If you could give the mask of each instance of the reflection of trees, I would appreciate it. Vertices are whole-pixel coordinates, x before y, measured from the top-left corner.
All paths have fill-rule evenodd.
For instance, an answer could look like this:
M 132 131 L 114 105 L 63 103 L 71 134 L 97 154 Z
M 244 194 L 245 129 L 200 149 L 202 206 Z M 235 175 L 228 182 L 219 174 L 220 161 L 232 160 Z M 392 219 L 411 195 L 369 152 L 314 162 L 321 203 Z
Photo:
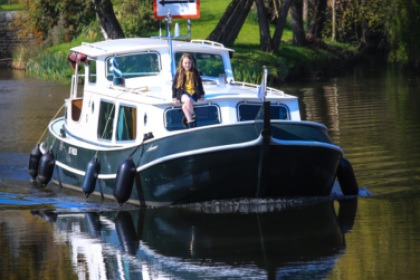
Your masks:
M 306 120 L 309 120 L 322 123 L 326 125 L 330 129 L 331 135 L 334 133 L 339 133 L 339 113 L 338 90 L 337 86 L 333 82 L 333 84 L 315 88 L 307 88 L 303 89 L 303 97 L 302 101 L 305 106 Z
M 356 217 L 356 222 L 350 234 L 346 234 L 346 250 L 342 257 L 338 260 L 333 270 L 329 279 L 416 279 L 418 275 L 420 259 L 420 254 L 418 254 L 418 234 L 420 231 L 420 213 L 418 210 L 418 199 L 414 198 L 410 199 L 393 196 L 389 199 L 360 199 L 358 202 L 358 211 Z
M 69 85 L 55 82 L 49 82 L 30 79 L 22 75 L 22 71 L 12 71 L 14 76 L 10 79 L 6 78 L 5 87 L 1 88 L 1 92 L 10 93 L 2 95 L 0 114 L 0 130 L 3 135 L 7 135 L 7 137 L 3 137 L 0 141 L 2 149 L 12 152 L 14 151 L 28 153 L 37 142 L 48 125 L 49 122 L 63 103 L 63 98 L 68 97 Z M 0 76 L 4 77 L 2 72 Z M 10 124 L 13 119 L 13 125 Z
M 418 91 L 419 80 L 414 78 L 407 79 L 407 75 L 395 67 L 389 67 L 376 63 L 355 67 L 353 74 L 331 81 L 314 83 L 310 85 L 304 85 L 299 91 L 303 119 L 324 123 L 329 129 L 333 142 L 342 147 L 347 158 L 351 161 L 359 183 L 373 187 L 378 185 L 395 187 L 395 184 L 413 186 L 419 180 L 416 176 L 418 162 L 420 162 L 419 141 L 420 129 L 418 121 L 420 119 Z
M 53 235 L 52 226 L 39 218 L 31 215 L 29 211 L 2 211 L 0 218 L 0 270 L 2 274 L 2 279 L 77 279 L 77 275 L 74 273 L 68 246 L 63 243 L 56 243 Z

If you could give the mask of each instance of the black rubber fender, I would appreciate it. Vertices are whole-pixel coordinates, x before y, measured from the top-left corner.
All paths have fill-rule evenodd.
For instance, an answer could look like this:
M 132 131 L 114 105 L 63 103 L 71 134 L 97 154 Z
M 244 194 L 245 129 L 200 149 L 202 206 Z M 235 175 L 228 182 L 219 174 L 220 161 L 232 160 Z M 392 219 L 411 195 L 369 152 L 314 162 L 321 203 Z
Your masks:
M 55 159 L 53 153 L 49 150 L 41 156 L 39 163 L 38 172 L 38 180 L 40 183 L 42 187 L 44 187 L 48 184 L 52 177 L 55 165 Z
M 31 176 L 33 182 L 36 178 L 37 178 L 40 159 L 42 155 L 41 150 L 40 152 L 40 147 L 39 142 L 31 151 L 29 158 L 28 171 L 30 176 Z
M 351 164 L 347 159 L 343 158 L 341 158 L 337 171 L 337 177 L 342 191 L 344 195 L 357 195 L 359 191 L 359 189 L 357 181 Z
M 100 172 L 100 164 L 97 158 L 98 157 L 95 157 L 89 161 L 86 168 L 86 172 L 84 180 L 82 185 L 82 189 L 84 193 L 87 199 L 89 195 L 94 192 L 96 184 L 97 179 Z
M 116 177 L 114 193 L 114 196 L 120 205 L 124 203 L 130 198 L 136 173 L 136 167 L 132 159 L 128 158 L 119 165 Z

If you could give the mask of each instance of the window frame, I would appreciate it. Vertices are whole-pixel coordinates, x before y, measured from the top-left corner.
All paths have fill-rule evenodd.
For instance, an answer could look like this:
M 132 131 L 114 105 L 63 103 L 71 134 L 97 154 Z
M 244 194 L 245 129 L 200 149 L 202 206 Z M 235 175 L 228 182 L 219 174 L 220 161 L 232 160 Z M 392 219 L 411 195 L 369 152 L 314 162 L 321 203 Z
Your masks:
M 241 115 L 241 106 L 253 106 L 257 108 L 259 107 L 262 108 L 262 104 L 257 102 L 239 102 L 236 107 L 237 115 L 237 120 L 240 122 L 253 120 L 257 119 L 258 114 L 258 110 L 257 112 L 253 118 L 248 118 L 244 119 Z M 273 114 L 272 113 L 270 114 L 271 118 L 269 119 L 274 120 L 291 120 L 291 118 L 290 111 L 288 106 L 282 103 L 271 103 L 270 106 L 270 113 L 273 107 L 279 107 L 279 111 L 282 108 L 286 109 L 285 110 L 286 118 L 273 118 Z M 281 113 L 280 111 L 279 114 Z
M 135 141 L 137 138 L 138 131 L 137 127 L 138 121 L 138 108 L 137 106 L 120 103 L 118 107 L 116 124 L 115 133 L 115 140 L 118 142 L 126 142 Z M 131 116 L 135 118 L 134 119 L 132 118 L 131 128 L 131 132 L 132 134 L 131 138 L 125 139 L 119 139 L 120 120 L 122 109 L 123 108 L 127 108 L 134 109 L 134 112 L 130 110 Z
M 147 55 L 156 55 L 157 68 L 157 72 L 131 72 L 134 73 L 138 73 L 138 74 L 128 75 L 126 75 L 131 73 L 126 71 L 122 73 L 122 78 L 126 79 L 144 77 L 151 77 L 160 75 L 162 71 L 162 67 L 161 56 L 159 52 L 157 51 L 143 51 L 145 52 L 140 52 L 121 55 L 117 55 L 108 57 L 105 60 L 105 76 L 107 80 L 112 81 L 114 77 L 113 71 L 110 69 L 114 66 L 110 65 L 112 60 L 116 57 L 117 58 L 124 58 L 140 56 Z M 148 73 L 146 74 L 140 74 L 141 73 Z
M 177 66 L 181 57 L 183 53 L 187 53 L 191 55 L 194 61 L 194 63 L 201 76 L 207 79 L 219 79 L 220 75 L 222 75 L 226 76 L 226 71 L 225 62 L 222 55 L 217 53 L 207 52 L 201 52 L 183 51 L 179 50 L 181 51 L 176 51 L 174 54 L 174 60 Z M 206 75 L 209 73 L 204 73 L 203 71 L 203 67 L 201 67 L 198 63 L 199 59 L 196 58 L 201 55 L 209 55 L 214 56 L 220 58 L 222 69 L 223 67 L 223 72 L 219 73 L 215 76 L 211 75 Z
M 216 104 L 210 103 L 211 104 L 206 104 L 194 106 L 194 110 L 196 115 L 197 125 L 201 127 L 204 126 L 219 124 L 222 122 L 221 113 L 220 107 Z M 171 131 L 175 131 L 185 129 L 182 123 L 182 117 L 183 115 L 181 107 L 171 107 L 166 109 L 165 110 L 163 115 L 164 117 L 164 126 L 166 130 Z M 207 111 L 207 116 L 208 115 L 214 113 L 216 117 L 213 119 L 209 118 L 205 119 L 202 115 L 206 112 L 201 112 L 205 108 L 215 108 L 214 112 Z M 178 112 L 180 116 L 175 116 L 175 119 L 169 122 L 169 112 Z
M 97 137 L 98 139 L 106 141 L 112 141 L 114 133 L 114 124 L 116 113 L 116 104 L 107 100 L 100 100 L 98 116 Z M 109 120 L 109 117 L 106 117 L 104 112 L 104 105 L 110 106 L 107 108 L 105 108 L 105 110 L 110 110 L 112 115 L 111 120 Z M 105 137 L 105 134 L 109 136 L 109 132 L 111 132 L 110 137 Z

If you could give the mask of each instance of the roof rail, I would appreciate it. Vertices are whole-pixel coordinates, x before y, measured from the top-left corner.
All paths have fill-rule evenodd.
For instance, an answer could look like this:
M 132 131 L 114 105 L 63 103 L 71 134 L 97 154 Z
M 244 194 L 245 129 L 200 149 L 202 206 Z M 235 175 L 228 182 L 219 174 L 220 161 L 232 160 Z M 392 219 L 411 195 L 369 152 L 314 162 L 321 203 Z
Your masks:
M 215 47 L 220 47 L 224 48 L 224 45 L 220 43 L 208 40 L 200 40 L 194 39 L 196 40 L 192 40 L 189 42 L 198 44 L 209 45 Z
M 105 49 L 101 48 L 97 46 L 92 43 L 88 42 L 82 42 L 81 46 L 83 46 L 99 50 L 104 51 L 108 51 Z

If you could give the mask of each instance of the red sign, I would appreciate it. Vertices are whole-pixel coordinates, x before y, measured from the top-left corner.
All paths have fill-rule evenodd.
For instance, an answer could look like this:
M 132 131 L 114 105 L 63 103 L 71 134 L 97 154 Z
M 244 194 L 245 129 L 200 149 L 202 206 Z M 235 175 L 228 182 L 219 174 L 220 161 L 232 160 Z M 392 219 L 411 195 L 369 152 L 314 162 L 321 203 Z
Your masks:
M 172 18 L 200 18 L 199 0 L 154 0 L 154 19 L 163 19 L 170 13 L 172 16 Z

